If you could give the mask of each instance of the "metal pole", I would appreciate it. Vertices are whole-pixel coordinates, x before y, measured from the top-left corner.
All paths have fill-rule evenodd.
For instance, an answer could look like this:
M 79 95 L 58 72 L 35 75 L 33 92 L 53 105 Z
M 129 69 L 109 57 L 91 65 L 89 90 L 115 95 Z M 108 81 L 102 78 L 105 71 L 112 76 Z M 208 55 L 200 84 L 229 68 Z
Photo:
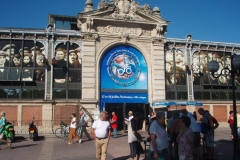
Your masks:
M 232 160 L 238 160 L 240 159 L 239 156 L 239 137 L 237 131 L 237 115 L 236 102 L 235 87 L 235 70 L 233 64 L 233 55 L 231 58 L 231 70 L 232 86 L 232 92 L 233 98 L 232 96 L 233 101 L 233 105 L 234 119 L 234 130 L 233 134 L 234 138 L 233 137 L 234 147 L 234 151 Z
M 126 122 L 124 120 L 126 117 L 126 103 L 123 103 L 123 124 L 124 134 L 126 131 L 126 126 L 124 122 Z

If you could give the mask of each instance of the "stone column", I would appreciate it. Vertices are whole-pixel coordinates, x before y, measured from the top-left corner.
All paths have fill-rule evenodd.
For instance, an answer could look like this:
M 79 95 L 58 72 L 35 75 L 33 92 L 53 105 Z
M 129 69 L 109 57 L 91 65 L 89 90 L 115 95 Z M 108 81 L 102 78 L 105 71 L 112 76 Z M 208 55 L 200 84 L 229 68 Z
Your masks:
M 96 63 L 95 44 L 95 40 L 91 40 L 87 41 L 84 41 L 83 44 L 83 49 L 82 68 L 82 99 L 85 100 L 96 100 L 96 90 L 95 86 L 96 80 Z
M 46 104 L 43 104 L 42 109 L 42 128 L 43 126 L 42 131 L 44 133 L 53 133 L 53 105 L 50 103 Z
M 164 54 L 164 43 L 163 39 L 154 39 L 152 43 L 152 51 L 151 55 L 152 73 L 152 79 L 151 83 L 149 80 L 148 84 L 149 82 L 152 86 L 152 91 L 149 92 L 152 92 L 152 99 L 149 99 L 150 104 L 151 103 L 154 101 L 165 101 L 166 97 L 165 88 L 165 79 Z

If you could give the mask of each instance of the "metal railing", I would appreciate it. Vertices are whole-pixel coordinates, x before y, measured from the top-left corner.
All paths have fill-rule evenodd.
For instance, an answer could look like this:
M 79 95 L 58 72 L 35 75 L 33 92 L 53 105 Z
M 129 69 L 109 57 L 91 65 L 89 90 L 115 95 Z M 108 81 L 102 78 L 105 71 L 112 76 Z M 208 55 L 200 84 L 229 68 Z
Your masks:
M 34 123 L 38 129 L 38 133 L 41 134 L 54 134 L 55 130 L 60 127 L 61 120 L 62 121 L 68 125 L 70 124 L 70 120 L 68 119 L 64 119 L 60 120 L 53 120 L 55 121 L 47 120 L 35 120 Z M 12 123 L 13 121 L 14 125 L 14 129 L 16 134 L 28 134 L 29 124 L 31 121 L 32 120 L 25 121 L 9 120 L 8 122 Z M 88 125 L 91 126 L 91 122 L 88 122 Z

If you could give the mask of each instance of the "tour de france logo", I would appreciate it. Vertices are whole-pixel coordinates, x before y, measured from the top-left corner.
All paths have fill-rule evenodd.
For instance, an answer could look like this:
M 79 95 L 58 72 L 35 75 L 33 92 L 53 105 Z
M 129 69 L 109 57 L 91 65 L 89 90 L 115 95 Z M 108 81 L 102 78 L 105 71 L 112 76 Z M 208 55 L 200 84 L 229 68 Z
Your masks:
M 140 76 L 141 71 L 140 66 L 139 60 L 138 60 L 137 56 L 130 51 L 128 50 L 117 50 L 112 53 L 107 62 L 107 66 L 108 73 L 112 80 L 117 84 L 123 86 L 128 86 L 132 85 L 138 81 Z

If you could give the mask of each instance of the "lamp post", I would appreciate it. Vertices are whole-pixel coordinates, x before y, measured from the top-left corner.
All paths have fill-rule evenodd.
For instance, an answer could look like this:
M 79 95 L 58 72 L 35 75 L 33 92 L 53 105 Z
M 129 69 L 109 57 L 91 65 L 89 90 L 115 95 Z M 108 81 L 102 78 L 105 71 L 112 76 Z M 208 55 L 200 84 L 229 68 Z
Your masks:
M 240 55 L 232 55 L 231 58 L 231 69 L 230 69 L 227 67 L 223 68 L 218 76 L 213 73 L 216 72 L 219 70 L 219 64 L 218 62 L 213 60 L 209 62 L 207 66 L 208 68 L 208 70 L 214 78 L 218 78 L 221 76 L 228 76 L 229 74 L 231 75 L 232 87 L 232 97 L 233 103 L 234 121 L 234 131 L 233 136 L 234 136 L 233 140 L 234 144 L 234 149 L 233 156 L 232 160 L 238 160 L 240 159 L 239 154 L 239 138 L 237 130 L 237 114 L 236 103 L 235 86 L 235 76 L 239 76 L 240 74 Z

